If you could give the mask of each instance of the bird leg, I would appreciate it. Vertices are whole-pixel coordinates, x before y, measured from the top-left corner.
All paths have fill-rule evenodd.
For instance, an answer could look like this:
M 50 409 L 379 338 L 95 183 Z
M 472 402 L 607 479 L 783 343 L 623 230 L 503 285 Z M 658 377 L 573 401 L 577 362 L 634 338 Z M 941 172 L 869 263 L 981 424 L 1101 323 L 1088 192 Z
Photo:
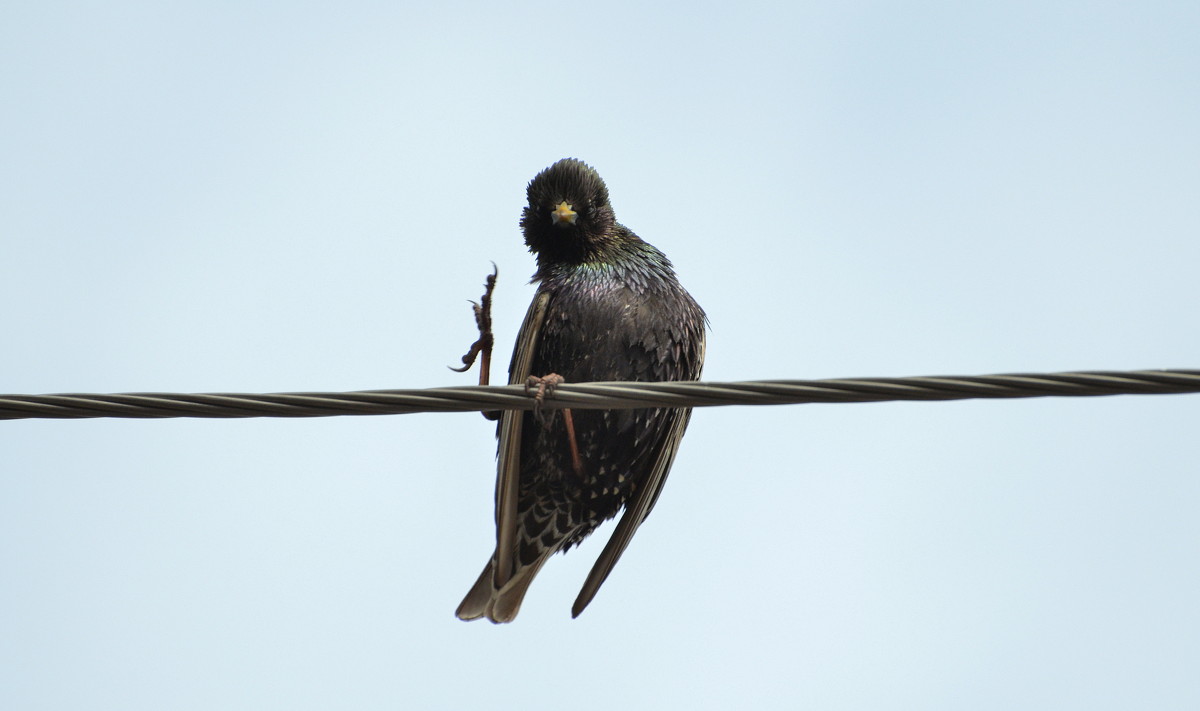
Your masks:
M 568 436 L 568 441 L 572 459 L 572 464 L 575 474 L 579 479 L 583 479 L 583 466 L 576 438 L 572 414 L 570 408 L 564 408 L 562 412 Z
M 541 406 L 546 396 L 552 396 L 555 388 L 566 380 L 558 374 L 549 374 L 543 377 L 529 376 L 525 385 L 526 393 L 529 394 L 530 390 L 536 387 L 534 414 L 548 428 L 549 422 L 542 419 Z M 570 408 L 563 408 L 562 413 L 567 434 L 574 472 L 578 477 L 583 478 L 583 467 L 574 427 L 572 413 Z
M 491 357 L 494 343 L 491 312 L 492 296 L 499 270 L 493 262 L 493 273 L 487 276 L 485 282 L 485 291 L 479 302 L 471 301 L 479 337 L 461 359 L 464 365 L 460 368 L 450 367 L 453 371 L 463 373 L 470 369 L 478 356 L 480 361 L 479 386 L 489 385 Z M 485 411 L 481 413 L 488 420 L 497 420 L 501 413 L 497 411 Z

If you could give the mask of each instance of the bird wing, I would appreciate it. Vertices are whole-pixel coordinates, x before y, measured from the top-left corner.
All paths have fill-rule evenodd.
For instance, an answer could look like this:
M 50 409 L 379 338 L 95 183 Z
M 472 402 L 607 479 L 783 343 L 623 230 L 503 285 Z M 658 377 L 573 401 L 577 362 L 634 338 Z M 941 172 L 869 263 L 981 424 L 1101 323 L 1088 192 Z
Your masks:
M 572 617 L 578 617 L 594 597 L 629 544 L 640 525 L 648 515 L 659 497 L 690 419 L 691 408 L 681 408 L 670 411 L 665 435 L 644 486 L 639 487 L 626 509 L 609 540 L 588 575 L 572 608 Z M 701 331 L 697 363 L 703 363 L 705 345 L 703 331 Z M 696 377 L 700 374 L 697 366 Z
M 496 561 L 493 583 L 496 589 L 502 588 L 510 579 L 513 569 L 513 557 L 516 551 L 517 519 L 519 488 L 521 431 L 525 412 L 520 410 L 506 410 L 502 414 L 498 430 L 498 474 L 496 490 L 496 511 L 497 533 Z M 509 384 L 524 384 L 529 375 L 550 299 L 549 292 L 539 292 L 530 306 L 518 335 L 510 368 Z

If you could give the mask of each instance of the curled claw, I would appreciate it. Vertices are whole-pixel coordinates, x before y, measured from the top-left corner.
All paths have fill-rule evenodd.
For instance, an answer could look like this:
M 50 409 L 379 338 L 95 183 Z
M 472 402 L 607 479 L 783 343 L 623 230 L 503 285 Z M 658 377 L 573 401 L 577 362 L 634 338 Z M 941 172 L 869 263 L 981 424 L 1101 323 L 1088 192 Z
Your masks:
M 470 369 L 479 355 L 484 354 L 483 367 L 490 366 L 490 354 L 495 341 L 490 329 L 490 313 L 484 315 L 484 309 L 478 302 L 470 301 L 473 307 L 477 325 L 480 330 L 480 337 L 470 347 L 467 353 L 460 358 L 464 366 L 460 367 L 448 366 L 449 369 L 456 372 L 463 373 Z M 494 284 L 494 277 L 488 276 L 490 292 L 490 284 Z
M 525 391 L 527 395 L 536 387 L 536 393 L 533 394 L 535 402 L 534 412 L 540 416 L 541 406 L 547 396 L 553 396 L 554 388 L 566 381 L 563 377 L 553 373 L 540 377 L 531 375 L 527 379 L 525 385 Z

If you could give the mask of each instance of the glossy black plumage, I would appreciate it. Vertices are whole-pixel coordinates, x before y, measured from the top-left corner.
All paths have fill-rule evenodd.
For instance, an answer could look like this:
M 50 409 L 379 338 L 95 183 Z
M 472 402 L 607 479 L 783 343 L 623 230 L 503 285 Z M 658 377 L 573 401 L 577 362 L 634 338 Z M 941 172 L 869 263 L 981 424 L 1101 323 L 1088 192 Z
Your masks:
M 528 246 L 537 256 L 537 292 L 520 332 L 510 368 L 510 383 L 524 383 L 528 376 L 560 375 L 569 383 L 616 380 L 657 381 L 699 379 L 704 353 L 704 312 L 678 282 L 668 258 L 615 220 L 604 182 L 594 170 L 579 160 L 563 159 L 537 175 L 527 187 L 528 201 L 520 223 Z M 550 555 L 579 543 L 605 520 L 626 511 L 593 568 L 572 610 L 576 617 L 591 600 L 658 497 L 691 413 L 689 409 L 658 408 L 631 410 L 574 410 L 573 419 L 583 470 L 573 468 L 563 414 L 548 410 L 540 419 L 532 413 L 505 411 L 499 425 L 499 469 L 497 485 L 497 549 L 456 613 L 463 619 L 487 618 L 504 623 L 514 619 L 530 582 Z

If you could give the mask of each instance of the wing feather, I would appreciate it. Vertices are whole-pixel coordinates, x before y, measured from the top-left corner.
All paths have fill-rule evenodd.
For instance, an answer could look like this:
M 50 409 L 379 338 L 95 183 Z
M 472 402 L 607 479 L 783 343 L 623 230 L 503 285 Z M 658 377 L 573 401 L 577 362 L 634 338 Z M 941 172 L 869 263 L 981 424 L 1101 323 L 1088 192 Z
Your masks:
M 516 551 L 522 423 L 525 412 L 518 410 L 507 410 L 502 413 L 498 431 L 498 475 L 496 493 L 497 543 L 493 585 L 500 590 L 509 580 L 513 571 L 513 557 Z M 539 292 L 530 306 L 518 335 L 510 368 L 509 384 L 524 384 L 529 375 L 550 300 L 549 292 Z
M 592 600 L 631 541 L 639 526 L 649 514 L 660 495 L 691 416 L 691 408 L 672 410 L 666 433 L 644 485 L 637 490 L 597 560 L 590 571 L 572 608 L 572 617 L 578 617 Z M 703 331 L 701 330 L 694 378 L 699 378 L 699 368 L 703 361 L 705 344 Z

